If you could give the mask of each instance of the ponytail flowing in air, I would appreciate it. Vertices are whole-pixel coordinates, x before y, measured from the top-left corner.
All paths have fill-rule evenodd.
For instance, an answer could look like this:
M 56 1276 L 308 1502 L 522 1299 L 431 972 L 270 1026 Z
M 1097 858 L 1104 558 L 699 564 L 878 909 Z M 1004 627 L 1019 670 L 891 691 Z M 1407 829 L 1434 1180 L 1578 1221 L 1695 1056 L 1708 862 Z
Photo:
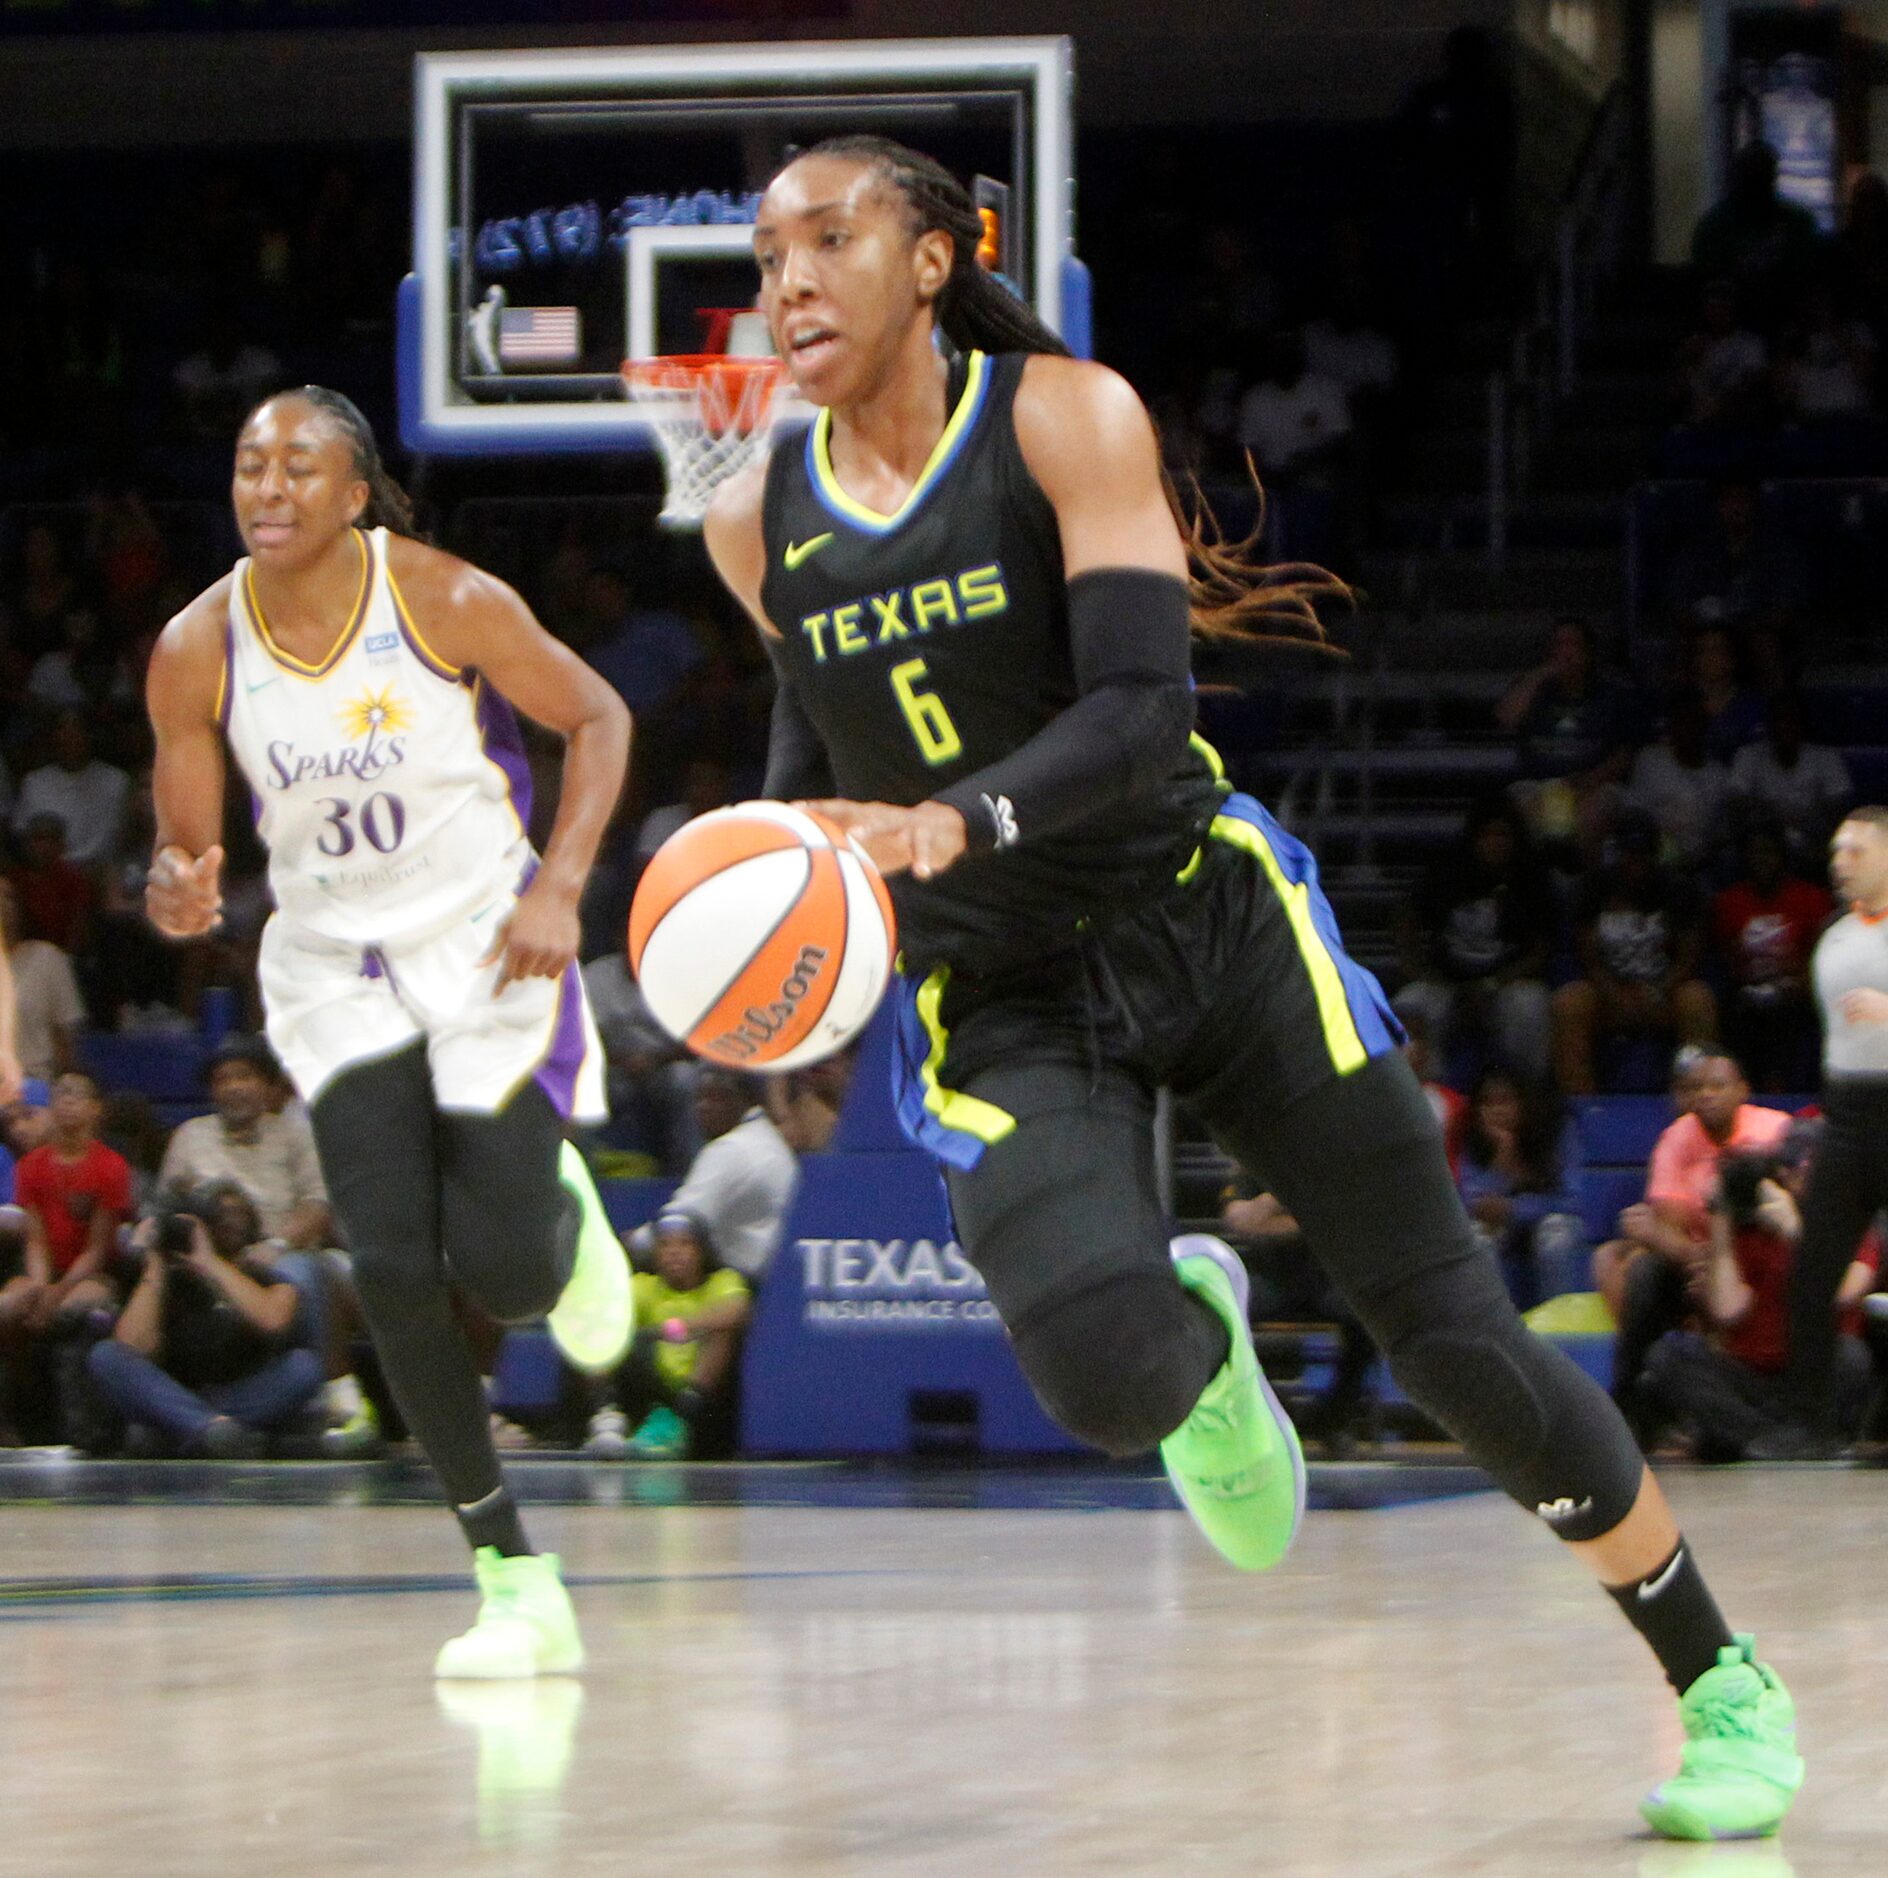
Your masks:
M 896 141 L 872 135 L 849 135 L 823 141 L 797 155 L 834 157 L 871 165 L 905 199 L 916 234 L 937 230 L 951 236 L 954 252 L 952 268 L 936 303 L 938 329 L 954 349 L 1072 356 L 1066 344 L 1000 278 L 977 259 L 985 227 L 971 195 L 948 169 Z M 1268 565 L 1255 557 L 1265 518 L 1264 494 L 1248 455 L 1247 466 L 1260 497 L 1258 517 L 1248 535 L 1228 540 L 1196 481 L 1192 485 L 1192 504 L 1184 503 L 1163 463 L 1162 481 L 1188 554 L 1192 626 L 1197 637 L 1215 642 L 1266 640 L 1326 644 L 1318 603 L 1355 604 L 1351 587 L 1325 569 L 1306 563 Z

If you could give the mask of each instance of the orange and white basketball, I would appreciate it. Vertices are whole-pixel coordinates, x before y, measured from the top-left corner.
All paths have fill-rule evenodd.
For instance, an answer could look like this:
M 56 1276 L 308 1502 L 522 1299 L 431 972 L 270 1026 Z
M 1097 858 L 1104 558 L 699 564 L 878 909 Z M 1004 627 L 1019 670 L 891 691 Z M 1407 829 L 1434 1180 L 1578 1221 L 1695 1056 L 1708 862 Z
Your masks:
M 852 1041 L 867 1024 L 884 993 L 896 948 L 895 917 L 881 876 L 856 842 L 823 818 L 782 803 L 755 801 L 709 812 L 685 824 L 661 846 L 642 877 L 630 912 L 629 960 L 653 1014 L 669 1033 L 703 1058 L 737 1068 L 783 1070 L 817 1062 Z

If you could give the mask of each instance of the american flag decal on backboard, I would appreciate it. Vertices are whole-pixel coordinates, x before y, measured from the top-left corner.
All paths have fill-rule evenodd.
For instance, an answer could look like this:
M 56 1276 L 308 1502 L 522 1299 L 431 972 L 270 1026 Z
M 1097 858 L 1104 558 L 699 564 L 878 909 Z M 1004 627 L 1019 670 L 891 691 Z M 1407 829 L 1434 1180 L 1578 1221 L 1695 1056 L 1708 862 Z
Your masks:
M 575 364 L 581 355 L 580 316 L 576 307 L 505 308 L 500 315 L 498 354 L 502 364 Z

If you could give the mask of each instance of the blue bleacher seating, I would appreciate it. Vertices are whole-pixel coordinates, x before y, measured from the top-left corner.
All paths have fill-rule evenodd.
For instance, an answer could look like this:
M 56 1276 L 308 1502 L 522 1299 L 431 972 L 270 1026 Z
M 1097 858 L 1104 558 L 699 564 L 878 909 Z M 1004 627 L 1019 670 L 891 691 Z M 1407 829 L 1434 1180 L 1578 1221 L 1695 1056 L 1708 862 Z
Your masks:
M 78 1042 L 79 1059 L 107 1091 L 126 1091 L 140 1094 L 155 1102 L 202 1105 L 205 1099 L 205 1068 L 210 1046 L 196 1033 L 119 1033 L 95 1031 L 82 1034 Z

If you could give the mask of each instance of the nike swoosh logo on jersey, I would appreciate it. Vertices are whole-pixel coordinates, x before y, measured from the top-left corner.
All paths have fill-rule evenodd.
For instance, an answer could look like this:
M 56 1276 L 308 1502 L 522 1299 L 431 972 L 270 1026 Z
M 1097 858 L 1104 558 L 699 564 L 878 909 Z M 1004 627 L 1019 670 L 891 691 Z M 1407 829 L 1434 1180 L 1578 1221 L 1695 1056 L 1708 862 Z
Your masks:
M 247 691 L 252 694 L 260 690 L 268 687 L 278 682 L 277 675 L 272 675 L 260 681 L 248 682 L 246 686 Z
M 784 551 L 784 565 L 788 571 L 794 571 L 807 559 L 833 540 L 835 535 L 829 531 L 801 543 L 789 542 Z

